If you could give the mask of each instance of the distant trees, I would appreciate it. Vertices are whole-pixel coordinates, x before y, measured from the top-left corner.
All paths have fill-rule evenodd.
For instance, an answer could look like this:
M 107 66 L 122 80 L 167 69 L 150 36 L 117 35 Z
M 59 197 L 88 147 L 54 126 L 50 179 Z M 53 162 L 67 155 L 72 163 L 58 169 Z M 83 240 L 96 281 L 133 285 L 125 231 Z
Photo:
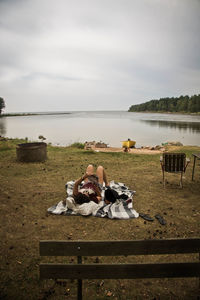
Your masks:
M 2 108 L 3 110 L 5 108 L 5 104 L 4 99 L 0 97 L 0 116 L 2 112 Z
M 188 95 L 184 96 L 168 98 L 161 98 L 158 100 L 151 100 L 145 103 L 140 104 L 131 106 L 128 111 L 133 112 L 151 111 L 164 112 L 188 112 L 193 113 L 200 112 L 200 94 L 198 95 L 194 95 L 190 97 Z

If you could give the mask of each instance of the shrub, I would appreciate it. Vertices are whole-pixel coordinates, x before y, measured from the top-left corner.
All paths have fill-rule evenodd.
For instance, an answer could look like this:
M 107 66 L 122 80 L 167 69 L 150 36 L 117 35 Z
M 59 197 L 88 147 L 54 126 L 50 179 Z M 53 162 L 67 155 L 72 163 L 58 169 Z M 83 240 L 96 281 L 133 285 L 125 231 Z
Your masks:
M 72 144 L 71 143 L 70 147 L 81 149 L 84 149 L 84 144 L 82 143 L 76 142 Z

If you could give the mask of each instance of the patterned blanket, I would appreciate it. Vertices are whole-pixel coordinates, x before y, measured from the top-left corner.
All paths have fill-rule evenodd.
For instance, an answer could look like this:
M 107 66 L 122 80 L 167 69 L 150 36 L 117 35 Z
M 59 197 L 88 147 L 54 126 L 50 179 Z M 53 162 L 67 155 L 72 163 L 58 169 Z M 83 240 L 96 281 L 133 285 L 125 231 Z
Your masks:
M 67 196 L 66 201 L 61 201 L 55 205 L 47 209 L 47 211 L 52 214 L 65 215 L 69 216 L 70 215 L 81 215 L 86 216 L 91 215 L 97 217 L 107 217 L 111 219 L 125 219 L 136 218 L 140 216 L 133 208 L 132 199 L 136 191 L 131 191 L 125 184 L 118 182 L 110 181 L 110 187 L 115 190 L 116 190 L 119 195 L 123 195 L 124 194 L 128 196 L 128 200 L 119 199 L 114 203 L 109 204 L 105 204 L 104 200 L 105 196 L 105 185 L 101 191 L 102 201 L 98 204 L 92 201 L 85 203 L 81 205 L 76 204 L 72 196 L 73 192 L 74 181 L 68 181 L 66 185 Z

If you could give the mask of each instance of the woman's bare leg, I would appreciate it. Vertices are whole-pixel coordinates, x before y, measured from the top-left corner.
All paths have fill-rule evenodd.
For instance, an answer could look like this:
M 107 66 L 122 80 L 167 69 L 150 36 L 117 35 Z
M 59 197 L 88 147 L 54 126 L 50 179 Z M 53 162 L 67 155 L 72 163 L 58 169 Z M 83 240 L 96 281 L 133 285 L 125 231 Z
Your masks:
M 98 182 L 101 184 L 103 184 L 104 181 L 106 186 L 107 185 L 108 185 L 107 177 L 104 169 L 102 166 L 98 166 L 96 173 L 98 177 Z
M 94 173 L 94 169 L 93 165 L 90 164 L 90 166 L 89 164 L 86 170 L 86 173 L 89 175 L 93 175 Z M 88 180 L 88 178 L 85 178 L 84 181 L 87 182 Z
M 103 178 L 106 186 L 110 185 L 109 184 L 107 179 L 107 175 L 105 171 L 105 169 L 103 169 Z

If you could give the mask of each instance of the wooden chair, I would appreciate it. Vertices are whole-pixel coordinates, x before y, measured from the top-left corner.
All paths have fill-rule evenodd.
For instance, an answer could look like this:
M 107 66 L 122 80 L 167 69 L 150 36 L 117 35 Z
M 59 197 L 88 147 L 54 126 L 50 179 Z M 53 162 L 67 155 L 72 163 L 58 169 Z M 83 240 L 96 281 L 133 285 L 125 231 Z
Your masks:
M 183 173 L 185 172 L 188 164 L 189 164 L 190 160 L 186 158 L 186 154 L 184 153 L 163 153 L 163 155 L 160 159 L 161 166 L 163 175 L 163 185 L 165 188 L 165 172 L 172 173 L 180 173 L 181 175 L 180 180 L 180 184 L 181 188 L 183 187 L 182 180 Z

